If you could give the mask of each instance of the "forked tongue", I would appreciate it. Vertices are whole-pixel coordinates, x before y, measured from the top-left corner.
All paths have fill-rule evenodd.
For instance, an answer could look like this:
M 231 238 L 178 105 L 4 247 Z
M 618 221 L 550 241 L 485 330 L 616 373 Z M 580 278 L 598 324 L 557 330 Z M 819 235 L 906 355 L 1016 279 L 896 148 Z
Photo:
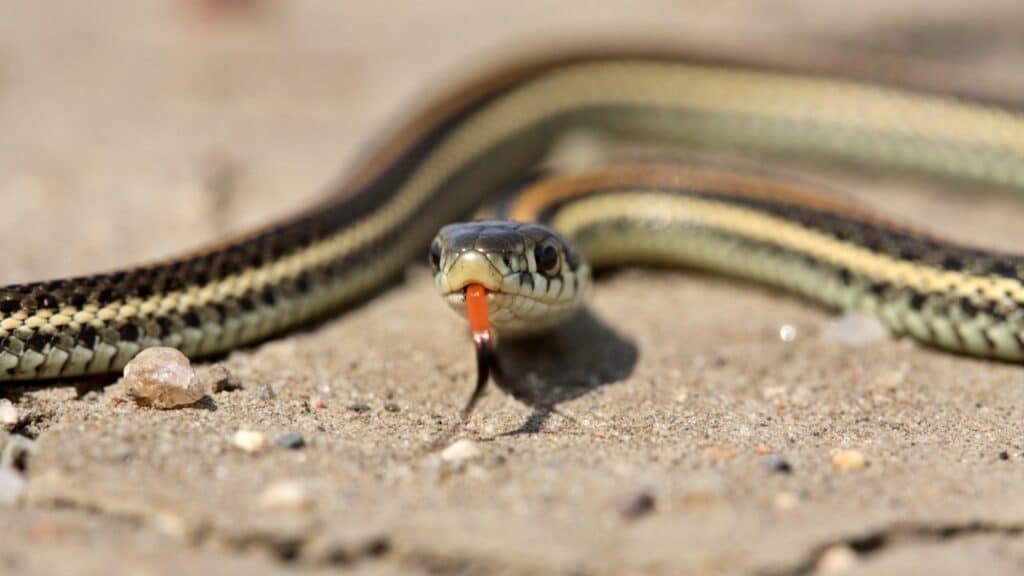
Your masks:
M 541 408 L 563 417 L 570 421 L 575 422 L 573 418 L 562 413 L 548 403 L 539 401 L 531 390 L 520 385 L 516 382 L 507 381 L 503 376 L 496 351 L 496 342 L 494 330 L 489 318 L 486 289 L 481 284 L 471 284 L 465 290 L 465 304 L 473 341 L 476 351 L 478 370 L 478 376 L 476 386 L 462 413 L 462 423 L 466 421 L 486 388 L 489 377 L 493 375 L 496 384 L 514 397 L 536 408 Z
M 471 284 L 465 288 L 466 309 L 473 342 L 475 347 L 478 367 L 478 376 L 476 386 L 463 411 L 462 418 L 466 421 L 485 390 L 487 382 L 493 369 L 496 379 L 500 374 L 500 368 L 495 350 L 495 336 L 488 312 L 486 288 L 479 284 Z

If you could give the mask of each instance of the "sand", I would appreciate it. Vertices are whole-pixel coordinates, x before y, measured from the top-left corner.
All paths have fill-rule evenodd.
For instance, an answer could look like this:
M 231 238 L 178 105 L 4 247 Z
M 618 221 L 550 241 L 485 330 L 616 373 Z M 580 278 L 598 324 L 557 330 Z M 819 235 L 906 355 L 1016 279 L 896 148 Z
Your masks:
M 1016 573 L 1024 561 L 1024 371 L 1016 366 L 955 357 L 887 337 L 854 344 L 835 337 L 837 318 L 792 297 L 692 272 L 626 270 L 600 278 L 590 311 L 539 353 L 509 351 L 514 369 L 571 419 L 536 411 L 492 390 L 459 437 L 473 443 L 443 454 L 432 445 L 451 427 L 473 384 L 474 361 L 463 325 L 434 294 L 425 268 L 413 266 L 402 283 L 362 306 L 315 327 L 199 366 L 202 376 L 225 367 L 240 385 L 180 411 L 135 408 L 117 381 L 2 389 L 20 414 L 15 433 L 35 440 L 32 452 L 19 460 L 26 482 L 16 504 L 0 504 L 0 572 L 22 574 L 323 573 L 412 574 L 607 574 Z M 297 209 L 320 194 L 402 110 L 465 70 L 533 46 L 597 37 L 660 39 L 742 55 L 786 45 L 801 55 L 839 51 L 853 62 L 881 58 L 905 63 L 885 72 L 1005 100 L 1021 99 L 1024 10 L 1011 2 L 785 2 L 759 8 L 743 2 L 619 2 L 413 3 L 264 2 L 223 16 L 202 15 L 195 2 L 82 2 L 4 2 L 0 24 L 0 227 L 4 232 L 2 283 L 93 271 L 168 255 Z M 934 230 L 987 246 L 1014 249 L 1024 243 L 1024 205 L 1006 194 L 947 188 L 902 178 L 802 168 L 801 173 Z M 238 430 L 262 432 L 268 446 L 249 453 L 231 441 Z M 842 449 L 860 451 L 868 465 L 839 471 L 832 460 Z M 288 432 L 302 435 L 304 447 L 281 447 L 276 440 Z

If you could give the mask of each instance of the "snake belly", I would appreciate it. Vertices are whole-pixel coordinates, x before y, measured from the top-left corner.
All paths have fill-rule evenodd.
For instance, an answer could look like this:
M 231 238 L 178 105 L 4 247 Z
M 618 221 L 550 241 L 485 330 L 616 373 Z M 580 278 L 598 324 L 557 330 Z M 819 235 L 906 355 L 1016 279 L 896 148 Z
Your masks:
M 509 66 L 446 93 L 384 140 L 321 205 L 263 229 L 177 258 L 109 273 L 0 287 L 0 380 L 39 380 L 118 371 L 144 347 L 175 346 L 192 358 L 216 354 L 269 337 L 349 305 L 382 287 L 424 250 L 439 226 L 467 215 L 498 189 L 530 170 L 560 135 L 583 128 L 619 137 L 668 145 L 702 144 L 755 153 L 777 154 L 908 172 L 1024 191 L 1024 116 L 1013 110 L 931 94 L 782 71 L 691 61 L 677 56 L 623 53 L 568 55 Z M 852 241 L 856 219 L 844 219 L 845 211 L 830 216 L 788 201 L 742 201 L 697 194 L 643 194 L 636 188 L 626 204 L 610 192 L 566 205 L 558 225 L 578 229 L 583 248 L 610 262 L 664 260 L 666 254 L 690 254 L 678 259 L 789 288 L 833 306 L 869 309 L 914 336 L 962 352 L 1020 360 L 1021 267 L 1017 258 L 977 251 L 957 252 L 945 244 L 926 244 L 919 259 L 889 248 L 903 245 L 898 228 L 882 225 Z M 613 221 L 619 238 L 640 237 L 641 212 L 660 203 L 664 210 L 700 212 L 705 232 L 692 247 L 677 233 L 658 236 L 657 246 L 648 241 L 624 242 L 621 253 L 599 248 Z M 774 278 L 764 262 L 790 262 L 786 278 Z M 826 291 L 808 288 L 827 274 L 840 280 Z M 767 242 L 773 232 L 785 233 L 785 242 Z

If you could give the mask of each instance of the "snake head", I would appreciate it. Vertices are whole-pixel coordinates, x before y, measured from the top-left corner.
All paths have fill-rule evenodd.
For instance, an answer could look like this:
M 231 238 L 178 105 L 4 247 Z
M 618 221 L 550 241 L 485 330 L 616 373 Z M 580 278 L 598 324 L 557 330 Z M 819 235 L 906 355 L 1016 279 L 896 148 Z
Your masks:
M 486 290 L 491 319 L 498 333 L 505 336 L 529 335 L 549 330 L 571 317 L 582 305 L 590 283 L 590 269 L 569 242 L 558 233 L 544 226 L 503 221 L 484 221 L 448 225 L 441 229 L 431 244 L 430 259 L 434 271 L 435 285 L 441 295 L 452 308 L 465 316 L 465 288 L 471 284 L 481 284 Z

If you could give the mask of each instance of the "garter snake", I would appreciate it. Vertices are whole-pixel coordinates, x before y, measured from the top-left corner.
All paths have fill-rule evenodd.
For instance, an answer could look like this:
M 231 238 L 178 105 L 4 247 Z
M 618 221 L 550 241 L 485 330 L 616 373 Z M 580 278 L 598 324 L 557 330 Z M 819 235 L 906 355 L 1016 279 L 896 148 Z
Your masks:
M 450 92 L 397 130 L 323 203 L 277 224 L 178 258 L 114 272 L 0 287 L 0 379 L 31 380 L 104 373 L 120 369 L 143 347 L 174 346 L 193 358 L 218 353 L 276 334 L 351 303 L 386 284 L 427 247 L 439 227 L 465 217 L 493 193 L 532 169 L 558 135 L 581 128 L 665 146 L 689 144 L 890 169 L 1024 191 L 1024 115 L 1009 109 L 939 95 L 780 70 L 718 64 L 665 55 L 619 54 L 572 55 L 512 66 Z M 508 205 L 510 218 L 548 223 L 578 244 L 579 251 L 595 266 L 636 262 L 672 262 L 700 266 L 790 289 L 829 306 L 868 310 L 897 330 L 951 350 L 1005 359 L 1023 360 L 1024 260 L 1018 257 L 956 246 L 800 187 L 736 174 L 666 166 L 624 165 L 537 183 Z

